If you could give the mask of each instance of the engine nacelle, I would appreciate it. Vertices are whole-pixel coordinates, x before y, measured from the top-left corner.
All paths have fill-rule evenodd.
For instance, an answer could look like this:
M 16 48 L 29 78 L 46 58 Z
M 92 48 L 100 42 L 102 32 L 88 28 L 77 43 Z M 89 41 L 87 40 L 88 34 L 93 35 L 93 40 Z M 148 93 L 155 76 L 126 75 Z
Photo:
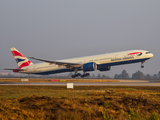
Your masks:
M 97 70 L 97 64 L 93 62 L 91 62 L 89 63 L 83 64 L 83 71 L 87 72 L 88 71 L 93 71 Z
M 111 66 L 109 66 L 105 67 L 99 68 L 99 71 L 107 71 L 111 70 Z

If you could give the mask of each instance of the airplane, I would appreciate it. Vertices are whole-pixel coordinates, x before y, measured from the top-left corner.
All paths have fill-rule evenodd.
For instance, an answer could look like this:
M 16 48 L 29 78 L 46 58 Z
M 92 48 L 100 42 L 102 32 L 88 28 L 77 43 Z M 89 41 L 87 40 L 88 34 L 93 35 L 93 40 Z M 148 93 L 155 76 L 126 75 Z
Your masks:
M 58 60 L 48 60 L 39 58 L 31 57 L 26 58 L 26 57 L 15 48 L 10 48 L 10 49 L 19 67 L 15 69 L 9 68 L 4 68 L 4 70 L 13 70 L 13 72 L 21 73 L 32 74 L 44 75 L 60 73 L 67 72 L 74 72 L 75 74 L 71 76 L 72 78 L 79 77 L 83 78 L 89 76 L 90 74 L 86 72 L 96 71 L 95 70 L 103 71 L 107 71 L 111 70 L 112 66 L 127 64 L 136 63 L 140 62 L 141 64 L 141 68 L 145 68 L 144 67 L 143 63 L 147 60 L 153 57 L 153 55 L 151 52 L 144 50 L 133 50 L 118 52 L 101 54 L 97 55 L 82 57 L 74 58 L 70 59 Z M 36 60 L 43 61 L 43 63 L 33 64 L 28 58 L 34 59 Z M 78 71 L 83 71 L 83 74 L 78 73 Z

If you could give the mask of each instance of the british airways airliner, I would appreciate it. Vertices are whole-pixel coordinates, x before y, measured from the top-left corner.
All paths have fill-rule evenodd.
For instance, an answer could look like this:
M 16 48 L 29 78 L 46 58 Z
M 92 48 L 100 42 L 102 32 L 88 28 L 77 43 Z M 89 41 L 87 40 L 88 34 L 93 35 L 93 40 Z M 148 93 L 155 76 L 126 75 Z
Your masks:
M 29 58 L 41 61 L 43 61 L 43 63 L 34 64 L 27 58 L 22 54 L 15 48 L 10 48 L 11 51 L 19 67 L 16 69 L 8 68 L 4 68 L 4 70 L 13 70 L 13 72 L 23 73 L 30 74 L 35 74 L 44 75 L 60 73 L 65 72 L 73 72 L 76 74 L 72 75 L 72 78 L 79 77 L 79 76 L 82 77 L 82 78 L 90 75 L 88 72 L 97 70 L 102 71 L 107 71 L 111 70 L 111 67 L 116 65 L 120 65 L 127 64 L 136 63 L 140 62 L 141 64 L 141 68 L 144 68 L 143 63 L 147 60 L 153 57 L 153 54 L 148 51 L 142 50 L 134 50 L 118 52 L 113 53 L 109 53 L 91 56 L 82 57 L 69 59 L 59 60 L 47 60 L 33 57 L 29 57 Z M 78 71 L 83 71 L 84 73 L 82 76 Z

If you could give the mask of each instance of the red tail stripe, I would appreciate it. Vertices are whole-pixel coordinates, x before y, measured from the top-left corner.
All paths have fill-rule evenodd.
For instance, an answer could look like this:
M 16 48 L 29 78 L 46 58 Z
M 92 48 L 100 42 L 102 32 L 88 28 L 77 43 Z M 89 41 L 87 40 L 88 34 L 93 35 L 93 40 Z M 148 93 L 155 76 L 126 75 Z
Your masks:
M 13 55 L 13 56 L 17 56 L 26 57 L 20 53 L 21 52 L 15 51 L 11 51 Z
M 19 67 L 20 70 L 22 67 L 29 66 L 31 63 L 32 62 L 28 60 L 28 62 L 22 63 Z
M 18 66 L 20 67 L 16 69 L 21 69 L 23 67 L 30 65 L 31 61 L 27 60 L 29 61 L 22 64 L 20 65 L 22 66 Z M 13 70 L 13 72 L 20 72 L 17 70 Z

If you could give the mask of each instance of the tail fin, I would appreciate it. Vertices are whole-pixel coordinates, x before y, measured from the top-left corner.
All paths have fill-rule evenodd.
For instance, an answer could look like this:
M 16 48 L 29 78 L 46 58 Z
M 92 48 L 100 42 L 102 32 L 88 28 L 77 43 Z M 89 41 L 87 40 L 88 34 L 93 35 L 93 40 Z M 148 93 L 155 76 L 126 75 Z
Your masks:
M 29 60 L 15 48 L 14 47 L 9 49 L 11 50 L 11 51 L 19 67 L 20 70 L 23 66 L 24 67 L 34 64 Z

